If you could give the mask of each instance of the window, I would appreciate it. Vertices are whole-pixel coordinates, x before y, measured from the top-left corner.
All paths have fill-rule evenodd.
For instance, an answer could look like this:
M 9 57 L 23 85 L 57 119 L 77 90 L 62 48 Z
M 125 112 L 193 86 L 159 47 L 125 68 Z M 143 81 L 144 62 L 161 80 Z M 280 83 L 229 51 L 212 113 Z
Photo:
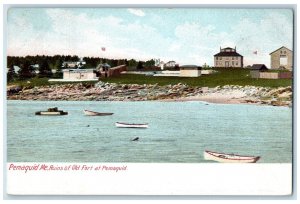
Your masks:
M 219 57 L 220 60 L 222 60 L 222 57 Z
M 284 51 L 284 54 L 286 54 L 286 51 Z
M 280 65 L 285 66 L 287 65 L 287 57 L 282 55 L 281 57 L 280 55 Z
M 234 65 L 234 61 L 232 61 L 232 65 Z
M 216 57 L 216 60 L 218 60 L 218 57 Z
M 232 61 L 233 60 L 236 58 L 232 57 Z
M 236 66 L 238 66 L 238 62 L 236 62 Z

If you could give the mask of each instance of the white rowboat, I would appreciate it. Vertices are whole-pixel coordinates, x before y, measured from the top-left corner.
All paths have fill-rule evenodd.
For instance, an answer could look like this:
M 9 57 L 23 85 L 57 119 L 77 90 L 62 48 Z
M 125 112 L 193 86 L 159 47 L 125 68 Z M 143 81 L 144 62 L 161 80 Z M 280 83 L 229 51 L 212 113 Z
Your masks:
M 96 112 L 88 110 L 85 110 L 83 111 L 85 115 L 90 116 L 104 116 L 111 115 L 114 113 L 104 113 Z
M 204 153 L 204 159 L 207 160 L 211 160 L 224 163 L 254 163 L 260 159 L 260 157 L 258 156 L 247 156 L 232 154 L 221 153 L 205 150 Z
M 117 122 L 115 123 L 116 127 L 125 128 L 148 128 L 148 123 L 141 124 L 129 123 L 125 123 Z

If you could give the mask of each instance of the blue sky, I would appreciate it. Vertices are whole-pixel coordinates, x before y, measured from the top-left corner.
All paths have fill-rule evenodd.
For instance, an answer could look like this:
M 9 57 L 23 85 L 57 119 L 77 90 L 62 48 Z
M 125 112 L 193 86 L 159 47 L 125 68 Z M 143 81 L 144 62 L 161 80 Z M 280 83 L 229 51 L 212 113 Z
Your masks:
M 12 8 L 8 10 L 7 35 L 7 54 L 16 56 L 33 55 L 46 55 L 65 54 L 78 55 L 82 57 L 87 56 L 136 59 L 145 60 L 155 58 L 166 62 L 172 60 L 182 64 L 213 65 L 213 55 L 219 52 L 220 47 L 236 46 L 239 53 L 244 56 L 244 64 L 263 63 L 270 66 L 269 53 L 282 46 L 292 49 L 293 41 L 293 15 L 292 10 L 284 9 L 224 9 L 162 8 L 68 8 Z M 102 51 L 100 47 L 106 47 L 106 51 Z M 255 50 L 258 54 L 254 55 Z

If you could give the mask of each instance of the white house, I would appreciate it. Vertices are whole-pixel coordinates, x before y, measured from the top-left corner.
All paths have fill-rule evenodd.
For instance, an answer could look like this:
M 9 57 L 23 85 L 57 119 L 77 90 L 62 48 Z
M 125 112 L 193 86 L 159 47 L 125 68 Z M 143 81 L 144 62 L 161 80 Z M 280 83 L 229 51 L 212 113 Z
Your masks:
M 18 72 L 20 69 L 20 67 L 18 66 L 13 65 L 15 66 L 13 66 L 14 68 L 15 73 L 19 73 Z M 9 70 L 9 69 L 8 67 L 7 70 L 7 74 Z
M 93 69 L 64 69 L 62 70 L 63 74 L 63 79 L 49 79 L 49 82 L 54 81 L 72 82 L 81 81 L 97 81 L 98 79 L 98 77 L 96 75 L 96 71 Z
M 97 81 L 98 79 L 94 70 L 92 69 L 64 69 L 63 72 L 63 79 L 66 80 L 74 80 L 74 81 L 78 80 L 82 81 L 89 80 L 93 81 L 93 80 Z
M 175 61 L 170 61 L 166 63 L 165 62 L 165 67 L 175 67 L 176 63 Z

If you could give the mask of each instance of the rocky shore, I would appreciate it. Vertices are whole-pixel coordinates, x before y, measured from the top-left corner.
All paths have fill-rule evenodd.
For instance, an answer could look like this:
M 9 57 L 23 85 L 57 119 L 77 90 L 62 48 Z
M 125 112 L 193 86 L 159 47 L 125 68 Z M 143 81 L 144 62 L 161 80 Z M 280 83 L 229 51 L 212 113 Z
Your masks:
M 291 86 L 287 87 L 272 88 L 249 86 L 238 86 L 234 85 L 218 86 L 213 88 L 203 87 L 192 87 L 181 83 L 174 85 L 159 86 L 158 84 L 152 85 L 125 84 L 105 83 L 100 81 L 94 85 L 87 85 L 82 83 L 44 86 L 27 89 L 22 89 L 18 87 L 7 87 L 7 96 L 8 100 L 49 100 L 84 101 L 88 100 L 93 101 L 145 101 L 149 100 L 172 101 L 186 101 L 195 100 L 219 103 L 238 103 L 263 104 L 277 106 L 292 106 L 292 90 Z

